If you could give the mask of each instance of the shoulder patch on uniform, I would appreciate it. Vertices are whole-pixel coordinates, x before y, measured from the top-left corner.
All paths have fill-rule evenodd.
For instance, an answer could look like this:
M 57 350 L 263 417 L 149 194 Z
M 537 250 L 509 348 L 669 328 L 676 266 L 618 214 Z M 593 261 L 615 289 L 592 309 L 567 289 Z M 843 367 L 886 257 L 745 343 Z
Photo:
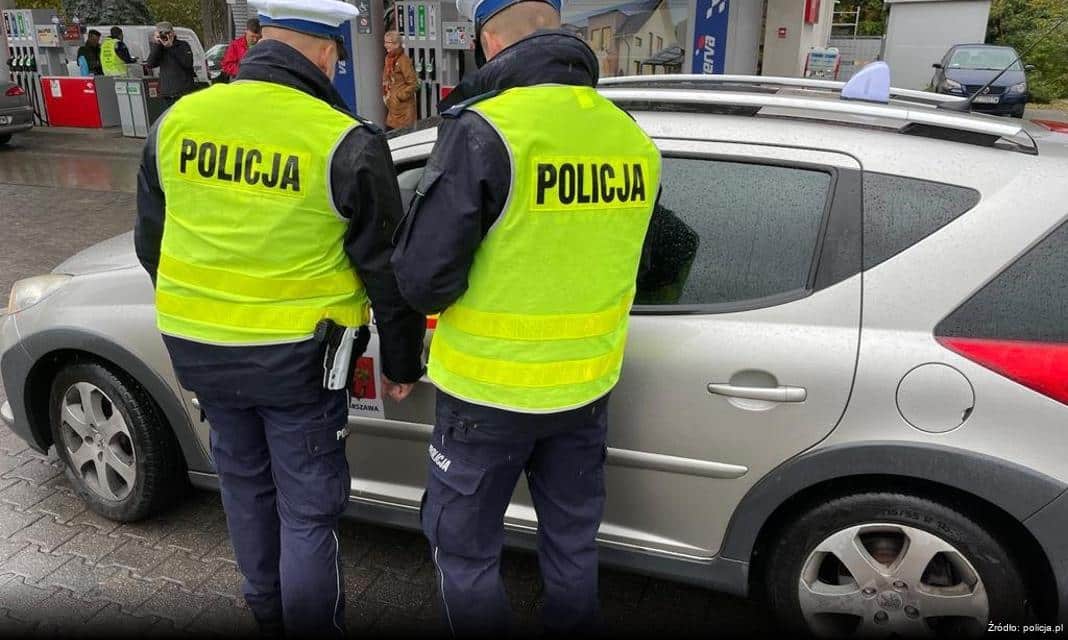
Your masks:
M 375 123 L 363 117 L 353 113 L 347 109 L 336 105 L 332 105 L 332 108 L 336 111 L 345 115 L 359 122 L 362 126 L 367 127 L 370 132 L 374 134 L 383 133 L 383 130 Z
M 361 123 L 361 125 L 367 128 L 371 133 L 376 134 L 384 133 L 384 130 L 377 124 L 371 121 L 360 116 L 355 116 L 356 120 Z
M 499 90 L 493 90 L 488 92 L 478 95 L 463 101 L 455 105 L 442 113 L 442 117 L 451 118 L 457 118 L 469 107 L 480 102 L 498 95 L 502 92 Z

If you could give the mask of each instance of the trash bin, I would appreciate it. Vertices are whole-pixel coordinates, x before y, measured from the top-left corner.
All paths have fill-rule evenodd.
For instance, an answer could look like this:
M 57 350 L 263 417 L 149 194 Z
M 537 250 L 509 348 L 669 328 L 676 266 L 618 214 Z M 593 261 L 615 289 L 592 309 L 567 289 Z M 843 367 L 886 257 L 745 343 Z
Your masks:
M 162 114 L 167 107 L 159 93 L 160 80 L 152 78 L 123 78 L 116 80 L 116 93 L 119 99 L 120 107 L 120 112 L 124 136 L 129 137 L 146 138 L 150 127 Z
M 149 126 L 155 123 L 166 109 L 168 105 L 163 99 L 160 93 L 160 80 L 157 78 L 147 78 L 143 80 L 145 89 L 144 93 L 147 110 L 147 119 Z

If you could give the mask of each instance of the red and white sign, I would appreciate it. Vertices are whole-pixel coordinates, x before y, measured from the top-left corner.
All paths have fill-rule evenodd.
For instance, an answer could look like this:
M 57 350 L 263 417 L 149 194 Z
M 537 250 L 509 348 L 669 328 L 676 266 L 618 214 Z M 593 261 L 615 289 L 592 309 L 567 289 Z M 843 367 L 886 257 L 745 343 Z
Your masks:
M 804 22 L 807 24 L 818 24 L 820 16 L 821 0 L 805 0 Z
M 377 332 L 372 332 L 371 337 L 364 355 L 357 360 L 355 371 L 350 392 L 349 411 L 350 415 L 367 417 L 384 418 L 381 381 L 382 377 L 380 352 Z

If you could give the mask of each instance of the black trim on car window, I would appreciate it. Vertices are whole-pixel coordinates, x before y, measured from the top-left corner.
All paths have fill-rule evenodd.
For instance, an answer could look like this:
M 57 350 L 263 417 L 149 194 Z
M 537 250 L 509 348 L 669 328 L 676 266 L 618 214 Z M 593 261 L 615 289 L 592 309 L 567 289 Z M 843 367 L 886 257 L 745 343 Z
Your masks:
M 711 315 L 740 312 L 772 307 L 803 299 L 820 290 L 827 288 L 860 272 L 861 260 L 861 170 L 797 161 L 742 157 L 718 153 L 684 152 L 664 152 L 664 159 L 694 159 L 822 172 L 830 177 L 823 217 L 813 253 L 807 287 L 759 298 L 740 300 L 722 303 L 670 305 L 634 304 L 632 315 L 668 316 L 673 315 Z M 818 152 L 821 150 L 797 147 L 796 150 Z M 685 140 L 691 142 L 707 142 L 703 140 Z

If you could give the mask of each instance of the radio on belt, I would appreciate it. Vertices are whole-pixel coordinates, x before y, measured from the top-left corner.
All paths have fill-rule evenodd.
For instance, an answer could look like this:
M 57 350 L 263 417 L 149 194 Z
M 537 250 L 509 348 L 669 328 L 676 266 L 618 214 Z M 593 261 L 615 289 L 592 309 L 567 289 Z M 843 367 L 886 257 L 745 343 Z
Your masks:
M 337 390 L 348 389 L 352 382 L 355 371 L 356 362 L 366 349 L 370 338 L 369 329 L 365 326 L 359 328 L 342 326 L 329 319 L 323 319 L 316 325 L 315 334 L 316 342 L 324 344 L 324 355 L 323 366 L 324 370 L 323 387 L 328 390 Z

